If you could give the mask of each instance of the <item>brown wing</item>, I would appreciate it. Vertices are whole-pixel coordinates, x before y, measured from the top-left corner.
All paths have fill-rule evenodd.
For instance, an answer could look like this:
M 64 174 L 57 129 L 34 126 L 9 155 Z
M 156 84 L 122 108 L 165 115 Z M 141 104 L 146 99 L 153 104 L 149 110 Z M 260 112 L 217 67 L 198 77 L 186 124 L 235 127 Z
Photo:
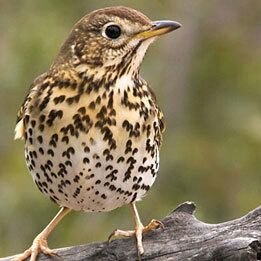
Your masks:
M 46 77 L 47 73 L 45 73 L 36 78 L 32 85 L 30 86 L 29 91 L 22 104 L 22 105 L 19 110 L 17 116 L 15 131 L 15 135 L 14 139 L 23 139 L 24 137 L 24 118 L 25 114 L 28 109 L 30 103 L 34 98 L 39 86 L 38 83 L 41 82 Z
M 149 87 L 148 89 L 149 91 L 156 108 L 158 121 L 159 125 L 159 131 L 157 135 L 158 141 L 159 141 L 159 145 L 161 145 L 162 141 L 162 135 L 165 130 L 165 123 L 164 116 L 161 110 L 158 105 L 157 101 L 156 96 L 151 88 Z

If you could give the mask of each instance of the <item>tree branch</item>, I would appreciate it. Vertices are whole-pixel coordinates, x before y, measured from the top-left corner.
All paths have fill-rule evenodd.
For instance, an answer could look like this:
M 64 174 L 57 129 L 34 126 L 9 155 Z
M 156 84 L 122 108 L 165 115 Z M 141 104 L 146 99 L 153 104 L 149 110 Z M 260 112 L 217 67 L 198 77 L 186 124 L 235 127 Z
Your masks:
M 232 261 L 248 261 L 261 260 L 261 206 L 242 217 L 228 222 L 217 224 L 207 224 L 197 220 L 193 214 L 196 208 L 193 203 L 187 202 L 177 207 L 173 212 L 162 220 L 165 227 L 144 235 L 143 244 L 144 242 L 145 253 L 141 260 L 155 260 L 160 261 L 167 260 L 182 261 L 186 260 L 201 261 L 219 260 Z M 109 244 L 105 242 L 101 243 L 93 243 L 84 245 L 58 249 L 58 255 L 61 257 L 48 257 L 42 254 L 38 258 L 39 261 L 56 260 L 72 260 L 76 261 L 85 260 L 99 260 L 103 261 L 118 260 L 137 260 L 135 243 L 133 238 L 121 239 L 114 240 Z M 0 258 L 0 261 L 10 261 L 12 257 Z

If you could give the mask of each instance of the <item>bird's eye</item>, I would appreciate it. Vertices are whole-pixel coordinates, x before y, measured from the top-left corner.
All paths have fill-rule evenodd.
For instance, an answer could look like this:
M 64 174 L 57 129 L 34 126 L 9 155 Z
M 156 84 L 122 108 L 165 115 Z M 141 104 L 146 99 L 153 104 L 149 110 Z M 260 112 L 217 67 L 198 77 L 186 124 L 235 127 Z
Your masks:
M 118 39 L 116 38 L 120 37 L 121 33 L 121 28 L 117 25 L 111 25 L 107 26 L 105 30 L 105 34 L 108 38 L 113 39 Z

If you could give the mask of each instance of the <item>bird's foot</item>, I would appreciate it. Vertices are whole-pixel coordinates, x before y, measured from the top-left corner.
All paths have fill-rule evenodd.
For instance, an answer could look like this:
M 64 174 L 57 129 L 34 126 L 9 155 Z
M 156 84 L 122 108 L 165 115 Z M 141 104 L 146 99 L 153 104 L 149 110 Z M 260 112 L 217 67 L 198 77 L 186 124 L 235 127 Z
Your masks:
M 17 255 L 12 261 L 23 261 L 30 257 L 30 261 L 36 261 L 38 255 L 42 252 L 47 255 L 54 256 L 58 256 L 54 250 L 49 249 L 47 243 L 47 239 L 41 235 L 41 232 L 33 241 L 32 245 L 29 249 L 25 250 L 22 254 Z
M 137 224 L 137 225 L 135 228 L 135 230 L 130 230 L 126 231 L 117 229 L 113 231 L 110 235 L 108 239 L 109 243 L 112 238 L 113 237 L 117 237 L 121 236 L 126 237 L 130 237 L 135 235 L 137 244 L 137 247 L 139 259 L 140 259 L 140 256 L 144 254 L 144 250 L 142 242 L 142 237 L 143 233 L 146 233 L 150 231 L 162 227 L 160 228 L 164 228 L 164 224 L 161 221 L 153 219 L 148 225 L 144 226 L 143 225 L 142 223 Z
M 160 221 L 155 219 L 152 219 L 149 224 L 144 227 L 143 232 L 144 233 L 148 232 L 152 230 L 160 228 L 164 228 L 164 224 Z

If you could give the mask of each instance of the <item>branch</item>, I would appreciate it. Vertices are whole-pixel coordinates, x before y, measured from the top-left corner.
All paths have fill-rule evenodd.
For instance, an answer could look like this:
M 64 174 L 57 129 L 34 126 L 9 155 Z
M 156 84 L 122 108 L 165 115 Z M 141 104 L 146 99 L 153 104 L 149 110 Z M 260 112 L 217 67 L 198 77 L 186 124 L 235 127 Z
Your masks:
M 193 214 L 196 208 L 193 203 L 187 202 L 177 207 L 173 212 L 162 220 L 165 227 L 164 229 L 160 228 L 145 235 L 143 240 L 145 253 L 141 260 L 155 260 L 160 261 L 167 260 L 182 261 L 186 260 L 199 261 L 219 261 L 223 260 L 228 261 L 248 261 L 261 260 L 261 206 L 257 208 L 241 218 L 218 224 L 207 224 L 197 220 Z M 61 257 L 48 257 L 42 254 L 38 258 L 39 261 L 56 260 L 72 260 L 76 261 L 89 260 L 99 260 L 103 261 L 120 260 L 136 260 L 137 258 L 135 243 L 133 238 L 121 239 L 114 240 L 109 244 L 105 242 L 101 243 L 96 243 L 59 249 L 57 253 Z M 12 257 L 0 258 L 0 261 L 10 261 Z

